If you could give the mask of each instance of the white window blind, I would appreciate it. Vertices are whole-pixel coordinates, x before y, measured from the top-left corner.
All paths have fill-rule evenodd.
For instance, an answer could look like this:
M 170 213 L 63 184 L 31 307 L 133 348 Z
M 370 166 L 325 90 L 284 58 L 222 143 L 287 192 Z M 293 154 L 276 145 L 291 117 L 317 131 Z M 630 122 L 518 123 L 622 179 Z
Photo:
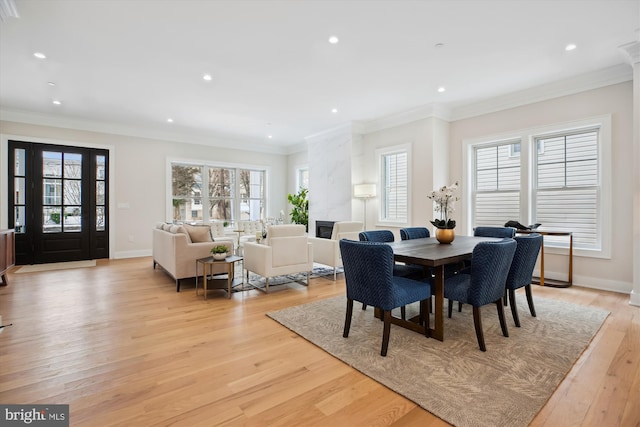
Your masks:
M 474 215 L 473 227 L 480 226 L 503 226 L 505 222 L 512 219 L 517 221 L 520 217 L 520 157 L 513 152 L 519 153 L 519 141 L 511 141 L 492 146 L 476 147 L 474 151 L 475 177 L 474 182 L 475 186 L 473 195 Z
M 544 224 L 545 230 L 569 231 L 573 232 L 574 244 L 578 247 L 594 248 L 599 246 L 598 222 L 599 208 L 598 142 L 599 134 L 597 128 L 576 133 L 564 134 L 535 139 L 544 143 L 544 153 L 538 153 L 536 157 L 535 221 Z
M 381 181 L 383 184 L 381 199 L 381 221 L 404 223 L 408 222 L 408 155 L 407 151 L 399 151 L 395 152 L 381 154 Z

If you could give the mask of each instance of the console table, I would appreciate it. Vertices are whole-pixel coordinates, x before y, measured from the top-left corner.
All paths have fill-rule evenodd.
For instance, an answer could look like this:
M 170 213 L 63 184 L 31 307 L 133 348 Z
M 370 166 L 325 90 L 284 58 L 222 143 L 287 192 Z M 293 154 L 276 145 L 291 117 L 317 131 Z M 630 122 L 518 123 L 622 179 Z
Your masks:
M 548 279 L 545 280 L 544 275 L 544 241 L 541 247 L 540 258 L 540 278 L 534 278 L 533 283 L 539 284 L 541 286 L 545 286 L 565 288 L 572 286 L 573 245 L 573 241 L 572 232 L 554 231 L 523 230 L 517 230 L 516 234 L 532 234 L 536 233 L 542 235 L 544 240 L 544 236 L 567 236 L 569 239 L 569 254 L 568 277 L 567 281 Z
M 6 274 L 7 270 L 15 265 L 15 238 L 14 229 L 7 229 L 3 230 L 0 230 L 0 286 L 8 286 L 8 281 Z

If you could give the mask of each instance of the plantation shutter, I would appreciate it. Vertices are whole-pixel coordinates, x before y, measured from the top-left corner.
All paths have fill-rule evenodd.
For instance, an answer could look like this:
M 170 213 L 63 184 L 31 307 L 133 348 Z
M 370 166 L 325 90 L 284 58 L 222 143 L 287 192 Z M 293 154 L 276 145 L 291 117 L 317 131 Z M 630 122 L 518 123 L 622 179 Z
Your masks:
M 518 220 L 520 216 L 520 143 L 516 140 L 493 146 L 475 148 L 475 189 L 473 197 L 474 207 L 474 226 L 503 226 L 507 220 Z
M 396 153 L 386 154 L 382 156 L 382 169 L 384 188 L 382 196 L 381 216 L 383 221 L 400 222 L 406 222 L 408 217 L 408 156 L 407 152 L 398 152 Z
M 599 197 L 598 146 L 599 132 L 597 128 L 577 133 L 559 135 L 535 139 L 544 146 L 543 152 L 538 152 L 536 160 L 535 221 L 544 224 L 545 230 L 573 232 L 574 244 L 578 247 L 596 248 L 600 246 L 598 228 Z

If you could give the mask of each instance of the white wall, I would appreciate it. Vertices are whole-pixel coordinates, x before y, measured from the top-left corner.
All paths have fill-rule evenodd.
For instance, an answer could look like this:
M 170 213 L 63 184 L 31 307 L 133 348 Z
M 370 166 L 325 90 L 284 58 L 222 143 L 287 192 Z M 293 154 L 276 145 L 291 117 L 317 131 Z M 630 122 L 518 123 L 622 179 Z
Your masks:
M 4 159 L 0 166 L 0 195 L 1 199 L 0 226 L 6 227 L 8 215 L 6 200 L 8 170 L 6 162 L 7 138 L 17 137 L 25 141 L 59 143 L 80 146 L 110 148 L 111 175 L 110 202 L 111 207 L 110 228 L 110 254 L 114 258 L 151 255 L 151 230 L 156 221 L 166 221 L 166 205 L 167 159 L 176 158 L 268 167 L 267 216 L 277 217 L 281 209 L 287 211 L 286 189 L 287 185 L 287 157 L 283 155 L 274 155 L 201 145 L 101 133 L 0 121 L 0 150 Z M 119 204 L 128 204 L 130 208 L 118 208 Z
M 376 156 L 376 150 L 397 145 L 406 144 L 411 144 L 410 173 L 411 173 L 409 198 L 410 208 L 408 225 L 432 227 L 429 221 L 433 219 L 433 203 L 426 195 L 435 188 L 449 183 L 449 155 L 448 140 L 449 124 L 443 120 L 431 117 L 406 124 L 385 129 L 363 135 L 363 156 L 365 160 L 362 164 L 363 171 L 359 171 L 365 178 L 366 182 L 374 182 L 378 184 L 378 195 L 381 191 L 378 173 L 378 160 Z M 391 229 L 399 240 L 399 228 L 379 223 L 378 214 L 380 196 L 368 201 L 367 212 L 367 222 L 369 230 L 375 226 L 379 228 Z
M 630 292 L 632 285 L 632 235 L 629 230 L 633 220 L 631 199 L 633 169 L 640 167 L 632 162 L 632 129 L 633 123 L 632 82 L 626 82 L 593 90 L 484 115 L 452 122 L 450 128 L 451 168 L 450 177 L 462 177 L 462 148 L 464 140 L 485 137 L 530 128 L 578 120 L 601 115 L 612 114 L 612 161 L 613 165 L 612 186 L 614 190 L 612 196 L 613 227 L 611 259 L 602 259 L 574 256 L 574 283 L 595 288 L 615 290 L 621 292 Z M 567 256 L 545 253 L 545 277 L 566 280 Z

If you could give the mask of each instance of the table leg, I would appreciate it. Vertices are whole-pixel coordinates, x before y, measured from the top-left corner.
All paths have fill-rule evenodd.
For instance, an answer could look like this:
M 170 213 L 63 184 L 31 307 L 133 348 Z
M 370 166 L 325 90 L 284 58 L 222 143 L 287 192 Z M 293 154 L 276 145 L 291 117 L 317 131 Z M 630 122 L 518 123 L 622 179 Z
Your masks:
M 233 262 L 229 262 L 228 264 L 227 262 L 228 270 L 228 274 L 227 272 L 228 280 L 228 284 L 227 291 L 228 293 L 227 298 L 230 299 L 231 297 L 231 291 L 234 275 L 235 275 L 234 270 L 234 264 Z
M 435 267 L 435 299 L 434 328 L 430 330 L 432 338 L 442 341 L 444 340 L 444 332 L 443 323 L 444 319 L 443 315 L 444 301 L 444 264 L 439 266 Z
M 543 241 L 541 247 L 541 251 L 540 272 L 540 286 L 544 286 L 544 238 L 543 236 Z
M 210 265 L 211 273 L 212 271 L 212 264 L 204 263 L 203 268 L 203 273 L 204 277 L 203 278 L 204 298 L 206 301 L 207 297 L 207 266 L 208 264 Z
M 569 265 L 568 282 L 570 286 L 572 283 L 572 272 L 573 266 L 572 268 L 573 254 L 573 237 L 571 233 L 569 236 Z
M 198 261 L 196 261 L 196 277 L 195 288 L 196 296 L 198 296 L 198 278 L 199 280 L 198 271 Z

